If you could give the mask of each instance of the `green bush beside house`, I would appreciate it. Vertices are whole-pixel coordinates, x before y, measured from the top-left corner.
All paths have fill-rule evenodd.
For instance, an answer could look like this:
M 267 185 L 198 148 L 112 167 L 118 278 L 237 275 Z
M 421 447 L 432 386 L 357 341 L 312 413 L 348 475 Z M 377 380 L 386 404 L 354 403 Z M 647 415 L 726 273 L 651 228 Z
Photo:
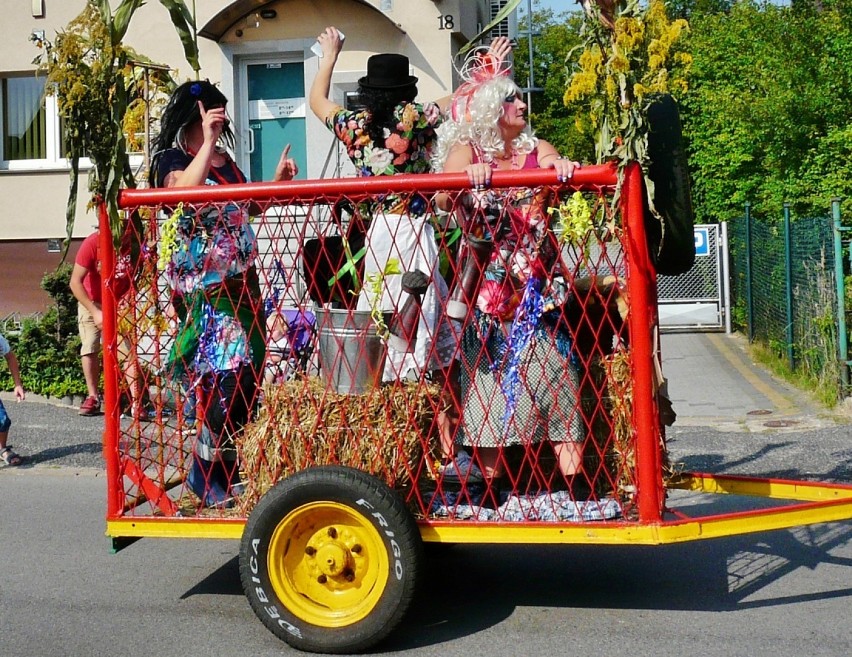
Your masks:
M 79 352 L 80 346 L 76 319 L 77 304 L 69 288 L 69 283 L 72 266 L 66 262 L 54 271 L 46 273 L 41 282 L 41 286 L 50 296 L 54 303 L 42 317 L 25 320 L 19 335 L 6 335 L 17 356 L 25 389 L 31 393 L 48 397 L 60 398 L 76 395 L 85 395 L 86 388 L 81 369 Z M 4 369 L 0 374 L 0 389 L 6 391 L 13 390 L 13 383 L 8 370 Z

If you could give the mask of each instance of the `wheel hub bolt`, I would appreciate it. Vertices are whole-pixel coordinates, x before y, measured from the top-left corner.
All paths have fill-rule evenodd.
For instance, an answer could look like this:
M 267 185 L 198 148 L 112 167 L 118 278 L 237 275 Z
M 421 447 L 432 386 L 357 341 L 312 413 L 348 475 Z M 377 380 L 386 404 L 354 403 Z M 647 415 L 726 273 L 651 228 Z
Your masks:
M 350 582 L 354 581 L 355 577 L 355 575 L 352 569 L 348 568 L 344 570 L 343 575 L 344 579 L 348 582 Z
M 356 554 L 360 554 L 362 550 L 362 546 L 360 544 L 356 544 L 351 547 L 351 552 Z
M 305 549 L 305 554 L 312 557 L 316 554 L 316 549 L 311 546 L 307 546 Z
M 338 535 L 336 528 L 332 527 L 329 527 L 327 532 L 329 537 L 332 539 L 336 539 Z
M 325 584 L 327 581 L 327 579 L 326 575 L 322 574 L 317 577 L 317 582 L 321 584 Z

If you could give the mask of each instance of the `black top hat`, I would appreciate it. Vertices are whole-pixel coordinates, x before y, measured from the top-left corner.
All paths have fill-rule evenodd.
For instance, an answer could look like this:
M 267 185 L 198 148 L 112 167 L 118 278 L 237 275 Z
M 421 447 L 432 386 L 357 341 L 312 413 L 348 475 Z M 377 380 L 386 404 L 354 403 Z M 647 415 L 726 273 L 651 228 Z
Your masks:
M 405 55 L 391 53 L 371 55 L 367 63 L 367 75 L 359 79 L 359 85 L 364 88 L 377 89 L 397 89 L 416 84 L 418 78 L 409 74 L 409 60 Z

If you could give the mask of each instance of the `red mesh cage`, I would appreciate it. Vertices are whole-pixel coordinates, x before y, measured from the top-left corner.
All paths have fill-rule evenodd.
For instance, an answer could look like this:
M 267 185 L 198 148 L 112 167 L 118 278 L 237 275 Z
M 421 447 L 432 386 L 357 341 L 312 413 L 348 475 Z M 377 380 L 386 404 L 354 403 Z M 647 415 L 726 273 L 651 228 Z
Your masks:
M 243 521 L 264 492 L 279 479 L 310 466 L 330 463 L 354 466 L 378 477 L 401 492 L 421 524 L 505 522 L 660 522 L 665 454 L 657 404 L 655 275 L 645 245 L 641 174 L 636 167 L 628 169 L 617 206 L 612 202 L 617 175 L 610 166 L 578 169 L 571 184 L 556 184 L 553 170 L 497 173 L 489 190 L 470 193 L 464 174 L 386 177 L 123 192 L 121 203 L 127 218 L 127 235 L 117 255 L 108 236 L 103 237 L 106 431 L 105 440 L 109 493 L 108 518 L 186 518 Z M 436 212 L 432 200 L 439 191 L 449 194 L 450 212 Z M 128 271 L 131 289 L 116 299 L 117 279 Z

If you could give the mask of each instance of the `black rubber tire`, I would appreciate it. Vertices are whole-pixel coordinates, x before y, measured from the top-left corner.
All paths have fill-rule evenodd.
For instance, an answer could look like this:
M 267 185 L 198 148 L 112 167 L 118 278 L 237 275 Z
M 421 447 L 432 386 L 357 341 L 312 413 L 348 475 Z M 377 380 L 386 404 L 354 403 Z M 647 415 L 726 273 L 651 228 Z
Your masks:
M 647 119 L 649 128 L 648 143 L 648 154 L 650 161 L 648 176 L 654 183 L 654 205 L 663 222 L 646 211 L 646 228 L 649 247 L 658 274 L 675 275 L 684 273 L 692 267 L 695 259 L 694 218 L 689 180 L 687 155 L 683 141 L 681 124 L 677 104 L 671 96 L 663 95 L 648 108 Z
M 423 561 L 423 545 L 417 525 L 401 497 L 381 481 L 359 470 L 340 466 L 321 466 L 307 469 L 281 481 L 266 493 L 251 513 L 243 533 L 240 551 L 240 571 L 243 588 L 255 613 L 269 630 L 291 646 L 303 651 L 327 653 L 350 653 L 364 651 L 385 638 L 401 621 L 415 593 Z M 278 578 L 286 569 L 284 558 L 304 564 L 313 557 L 299 540 L 314 530 L 319 535 L 329 526 L 321 523 L 323 503 L 333 510 L 357 514 L 358 531 L 365 532 L 382 554 L 369 556 L 387 559 L 388 565 L 386 582 L 375 585 L 377 600 L 367 615 L 350 623 L 330 618 L 328 624 L 312 623 L 299 614 L 299 604 L 314 604 L 307 592 L 298 589 L 297 603 L 287 599 L 285 587 L 299 588 L 298 576 L 277 589 L 269 568 L 276 568 Z M 270 545 L 274 537 L 285 548 L 270 556 Z M 317 526 L 310 525 L 310 509 L 318 505 L 321 509 L 312 516 L 317 518 Z M 290 513 L 293 520 L 290 528 L 282 524 Z M 300 564 L 293 571 L 305 572 Z

